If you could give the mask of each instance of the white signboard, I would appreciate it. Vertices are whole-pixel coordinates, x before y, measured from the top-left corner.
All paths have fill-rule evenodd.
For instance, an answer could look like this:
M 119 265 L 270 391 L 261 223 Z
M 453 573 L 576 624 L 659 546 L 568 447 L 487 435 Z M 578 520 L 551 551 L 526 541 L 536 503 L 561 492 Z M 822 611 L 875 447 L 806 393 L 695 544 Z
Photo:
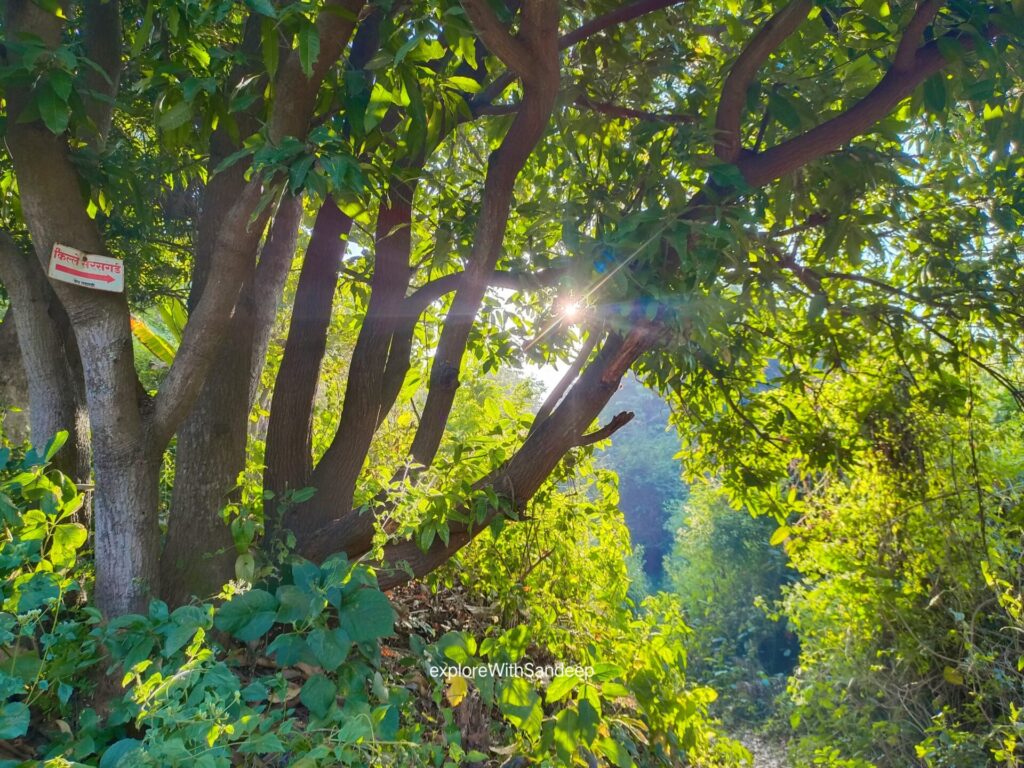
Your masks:
M 106 256 L 87 254 L 75 248 L 60 244 L 54 244 L 49 265 L 48 275 L 51 279 L 93 289 L 114 292 L 124 292 L 124 269 L 122 260 Z

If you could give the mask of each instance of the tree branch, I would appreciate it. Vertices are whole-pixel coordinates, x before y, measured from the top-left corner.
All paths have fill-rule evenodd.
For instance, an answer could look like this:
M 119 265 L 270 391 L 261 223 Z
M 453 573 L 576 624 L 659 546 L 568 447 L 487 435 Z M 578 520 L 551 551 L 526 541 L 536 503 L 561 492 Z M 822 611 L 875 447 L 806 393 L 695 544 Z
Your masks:
M 79 366 L 73 365 L 70 358 L 78 355 L 68 319 L 37 260 L 23 251 L 7 233 L 0 229 L 0 279 L 13 306 L 7 313 L 4 326 L 13 325 L 17 330 L 18 351 L 27 381 L 28 412 L 32 444 L 41 448 L 60 430 L 68 430 L 70 440 L 56 458 L 56 466 L 77 480 L 84 481 L 89 477 L 88 425 L 84 410 L 84 395 Z
M 792 0 L 775 14 L 753 37 L 735 61 L 724 83 L 716 115 L 716 155 L 725 163 L 735 163 L 742 151 L 741 138 L 742 117 L 749 89 L 757 73 L 771 55 L 806 19 L 813 6 L 812 0 Z
M 517 291 L 537 290 L 554 286 L 567 274 L 565 270 L 549 268 L 535 273 L 494 270 L 490 274 L 488 286 L 509 289 Z M 422 285 L 406 298 L 403 308 L 403 313 L 418 317 L 428 306 L 446 294 L 456 290 L 467 280 L 466 272 L 461 271 L 439 277 Z
M 396 174 L 379 208 L 376 229 L 374 265 L 369 302 L 349 365 L 342 411 L 334 438 L 310 477 L 310 485 L 318 489 L 318 495 L 285 520 L 285 527 L 293 530 L 300 541 L 335 517 L 339 511 L 351 509 L 356 486 L 381 417 L 385 373 L 402 302 L 411 276 L 409 261 L 411 251 L 413 203 L 416 181 L 402 181 Z M 373 520 L 369 515 L 352 521 L 348 536 L 362 537 L 364 532 L 372 536 Z M 344 541 L 335 545 L 344 548 Z
M 909 68 L 898 70 L 890 68 L 875 88 L 844 112 L 812 129 L 756 155 L 742 155 L 736 163 L 750 187 L 758 187 L 775 180 L 834 151 L 852 139 L 864 133 L 885 117 L 904 99 L 913 93 L 923 81 L 945 68 L 950 63 L 941 52 L 938 41 L 932 41 L 917 50 Z M 973 39 L 966 35 L 951 33 L 943 39 L 958 42 L 965 49 L 973 48 Z M 995 37 L 995 30 L 989 29 L 982 33 L 987 37 Z
M 353 219 L 341 211 L 329 196 L 320 207 L 303 260 L 282 358 L 274 386 L 266 442 L 266 468 L 263 487 L 276 491 L 305 487 L 312 469 L 312 428 L 313 406 L 326 344 L 339 272 L 347 246 Z
M 329 70 L 339 59 L 354 31 L 359 15 L 365 4 L 362 0 L 328 0 L 318 15 L 316 24 L 320 45 L 319 53 L 308 78 L 303 70 L 299 50 L 294 48 L 281 64 L 275 83 L 275 99 L 268 127 L 268 135 L 272 143 L 277 143 L 286 136 L 303 137 L 307 130 L 323 80 Z
M 253 258 L 269 217 L 269 206 L 253 223 L 250 219 L 262 193 L 262 187 L 257 181 L 246 185 L 241 196 L 232 207 L 222 227 L 215 251 L 216 258 L 199 301 L 190 315 L 175 359 L 159 388 L 151 418 L 152 431 L 157 445 L 164 446 L 177 429 L 198 395 L 213 364 L 227 332 L 242 285 L 251 270 Z
M 585 435 L 581 436 L 576 445 L 580 447 L 587 446 L 608 438 L 626 424 L 630 422 L 635 416 L 635 412 L 624 411 L 616 414 L 608 424 L 601 428 Z
M 542 404 L 535 415 L 530 431 L 535 431 L 551 414 L 568 389 L 578 377 L 589 359 L 598 342 L 603 337 L 603 333 L 591 332 L 573 362 Z
M 483 44 L 511 70 L 521 76 L 530 70 L 532 57 L 528 48 L 521 40 L 513 36 L 497 17 L 487 0 L 462 0 L 462 5 L 469 19 Z
M 97 130 L 94 148 L 103 149 L 112 123 L 114 99 L 118 91 L 122 67 L 121 57 L 122 51 L 121 12 L 118 0 L 87 0 L 84 4 L 84 39 L 86 55 L 99 69 L 86 68 L 86 84 L 93 93 L 86 101 L 86 113 Z
M 636 0 L 636 2 L 628 3 L 585 23 L 576 29 L 561 36 L 558 42 L 559 51 L 564 50 L 609 28 L 666 8 L 686 2 L 686 0 Z M 497 77 L 490 85 L 485 88 L 471 101 L 470 105 L 474 112 L 496 99 L 515 79 L 513 72 L 506 72 Z
M 177 356 L 161 386 L 152 420 L 154 435 L 163 445 L 174 433 L 198 394 L 224 338 L 244 280 L 253 268 L 257 249 L 268 218 L 269 206 L 254 222 L 253 215 L 264 192 L 265 179 L 253 178 L 244 185 L 220 220 L 209 268 L 201 296 L 190 316 Z M 286 136 L 304 136 L 308 129 L 320 87 L 327 73 L 340 57 L 353 33 L 359 11 L 363 6 L 362 0 L 329 0 L 318 15 L 316 23 L 321 43 L 319 54 L 308 78 L 302 69 L 298 50 L 293 50 L 279 70 L 268 128 L 269 139 L 276 143 Z M 228 171 L 238 172 L 238 165 Z
M 497 150 L 489 158 L 480 211 L 468 266 L 445 319 L 432 365 L 427 398 L 411 450 L 414 461 L 427 467 L 432 463 L 440 444 L 459 382 L 458 377 L 468 338 L 501 251 L 513 199 L 515 180 L 546 129 L 559 89 L 559 62 L 557 37 L 558 5 L 551 0 L 536 0 L 527 4 L 524 14 L 523 33 L 532 55 L 529 74 L 523 76 L 524 97 L 522 106 Z
M 579 445 L 582 434 L 598 415 L 618 388 L 623 375 L 638 358 L 656 344 L 664 331 L 656 324 L 642 323 L 632 329 L 626 337 L 613 334 L 607 337 L 601 349 L 574 384 L 552 415 L 530 434 L 506 466 L 478 482 L 476 489 L 490 488 L 512 509 L 522 511 L 569 450 Z M 384 548 L 386 564 L 379 573 L 381 587 L 386 589 L 405 581 L 409 578 L 406 568 L 392 566 L 406 564 L 416 577 L 424 575 L 445 562 L 483 530 L 494 516 L 503 513 L 501 507 L 493 507 L 483 521 L 469 526 L 457 523 L 450 523 L 450 536 L 447 544 L 438 540 L 424 553 L 413 540 L 397 542 Z
M 913 67 L 918 49 L 923 42 L 924 33 L 944 4 L 946 0 L 922 0 L 917 7 L 911 20 L 908 24 L 900 41 L 893 62 L 892 69 L 898 71 L 907 71 Z

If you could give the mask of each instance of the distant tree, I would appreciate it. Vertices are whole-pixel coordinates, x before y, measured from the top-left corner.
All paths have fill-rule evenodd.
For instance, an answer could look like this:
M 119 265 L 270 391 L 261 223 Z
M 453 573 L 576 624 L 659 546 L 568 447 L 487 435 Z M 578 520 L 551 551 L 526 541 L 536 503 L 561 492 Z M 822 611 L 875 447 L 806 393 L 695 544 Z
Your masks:
M 418 404 L 403 456 L 393 457 L 395 482 L 414 485 L 447 449 L 444 435 L 468 352 L 491 370 L 525 358 L 578 360 L 514 452 L 496 452 L 484 472 L 435 489 L 445 513 L 435 536 L 393 540 L 386 548 L 385 586 L 444 563 L 492 518 L 520 511 L 565 456 L 624 425 L 625 414 L 594 430 L 592 424 L 631 367 L 664 391 L 688 392 L 694 376 L 724 380 L 744 372 L 748 349 L 773 328 L 747 316 L 807 326 L 806 345 L 827 351 L 868 332 L 902 333 L 908 323 L 935 326 L 906 343 L 922 353 L 942 347 L 951 325 L 988 322 L 995 343 L 1019 332 L 1017 260 L 998 244 L 1017 235 L 1022 207 L 1018 181 L 1021 11 L 1017 1 L 870 0 L 555 2 L 246 1 L 5 0 L 0 53 L 3 147 L 0 183 L 0 278 L 10 299 L 28 381 L 34 441 L 68 429 L 65 463 L 94 478 L 96 602 L 108 616 L 142 609 L 153 594 L 177 603 L 230 577 L 235 553 L 220 511 L 244 463 L 249 413 L 303 214 L 313 216 L 266 426 L 265 489 L 279 494 L 308 487 L 276 523 L 268 510 L 269 543 L 290 531 L 298 552 L 317 560 L 335 551 L 364 555 L 395 499 L 388 484 L 369 490 L 362 473 L 376 433 L 399 399 Z M 337 293 L 353 298 L 360 318 L 335 436 L 322 455 L 314 456 L 309 426 Z M 131 310 L 169 293 L 187 295 L 190 316 L 175 357 L 155 393 L 141 388 L 132 351 Z M 117 295 L 47 280 L 45 270 L 54 243 L 125 258 L 129 290 Z M 164 543 L 157 518 L 161 459 L 176 434 L 176 484 Z
M 670 425 L 670 409 L 663 399 L 631 377 L 626 376 L 620 390 L 605 409 L 610 419 L 616 411 L 628 411 L 636 414 L 629 428 L 617 433 L 608 447 L 597 455 L 597 464 L 615 471 L 619 479 L 619 506 L 623 513 L 645 574 L 657 583 L 662 575 L 662 560 L 671 550 L 671 536 L 665 533 L 671 508 L 685 497 L 686 487 L 682 480 L 682 467 L 676 456 L 679 449 L 679 436 Z

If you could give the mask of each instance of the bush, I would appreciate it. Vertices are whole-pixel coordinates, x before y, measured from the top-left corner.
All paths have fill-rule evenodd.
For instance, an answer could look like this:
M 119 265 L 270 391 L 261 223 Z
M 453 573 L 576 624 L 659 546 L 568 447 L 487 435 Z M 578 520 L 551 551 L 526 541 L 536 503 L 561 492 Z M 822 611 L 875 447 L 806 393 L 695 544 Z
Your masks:
M 429 645 L 413 636 L 406 649 L 398 639 L 389 640 L 386 664 L 381 641 L 394 635 L 395 611 L 370 570 L 336 555 L 319 566 L 292 556 L 263 570 L 260 583 L 231 582 L 216 603 L 194 603 L 174 608 L 153 600 L 146 615 L 125 615 L 106 622 L 87 602 L 91 580 L 87 528 L 77 520 L 86 499 L 69 479 L 45 466 L 60 441 L 41 455 L 0 453 L 0 599 L 0 737 L 9 743 L 0 765 L 95 766 L 99 768 L 256 765 L 451 766 L 488 762 L 517 754 L 549 767 L 586 762 L 618 766 L 675 765 L 684 757 L 699 765 L 738 765 L 746 756 L 741 747 L 717 736 L 706 715 L 715 692 L 685 683 L 685 626 L 675 607 L 651 601 L 637 618 L 627 608 L 622 560 L 606 580 L 589 584 L 615 599 L 610 603 L 585 603 L 557 633 L 533 632 L 550 618 L 529 598 L 510 630 L 479 640 L 454 632 Z M 596 669 L 590 682 L 566 676 L 542 680 L 509 675 L 486 685 L 427 676 L 438 660 L 517 661 L 529 650 L 550 661 L 556 648 L 568 648 L 570 637 L 578 651 L 573 658 Z M 484 697 L 484 728 L 501 739 L 488 755 L 472 748 L 458 725 L 466 695 Z M 564 567 L 587 553 L 571 546 L 554 560 Z M 609 527 L 587 528 L 597 517 L 584 515 L 586 539 Z M 585 624 L 594 633 L 591 643 L 580 643 L 579 628 Z

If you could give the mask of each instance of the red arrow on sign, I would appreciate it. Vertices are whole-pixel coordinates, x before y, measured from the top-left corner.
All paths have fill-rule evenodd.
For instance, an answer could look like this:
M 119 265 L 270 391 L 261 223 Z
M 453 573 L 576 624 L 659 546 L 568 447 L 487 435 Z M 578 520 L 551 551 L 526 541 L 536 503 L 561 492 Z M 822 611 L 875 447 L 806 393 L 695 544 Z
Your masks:
M 97 274 L 82 271 L 60 264 L 56 264 L 54 268 L 58 271 L 65 272 L 76 276 L 88 279 L 106 282 L 112 282 L 116 279 L 111 275 Z

